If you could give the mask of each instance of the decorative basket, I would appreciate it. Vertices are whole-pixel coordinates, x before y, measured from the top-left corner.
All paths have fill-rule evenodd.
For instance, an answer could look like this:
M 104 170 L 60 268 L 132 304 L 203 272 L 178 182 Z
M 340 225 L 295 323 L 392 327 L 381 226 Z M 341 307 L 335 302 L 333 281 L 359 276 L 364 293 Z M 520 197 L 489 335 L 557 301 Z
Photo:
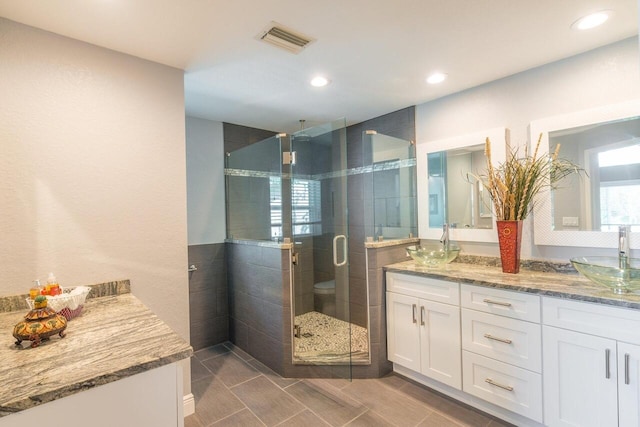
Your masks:
M 63 289 L 62 294 L 54 296 L 47 295 L 47 304 L 59 314 L 63 315 L 68 321 L 78 316 L 81 312 L 87 296 L 90 292 L 92 288 L 85 286 L 79 286 L 71 289 Z M 30 309 L 34 309 L 34 301 L 29 298 L 26 299 Z

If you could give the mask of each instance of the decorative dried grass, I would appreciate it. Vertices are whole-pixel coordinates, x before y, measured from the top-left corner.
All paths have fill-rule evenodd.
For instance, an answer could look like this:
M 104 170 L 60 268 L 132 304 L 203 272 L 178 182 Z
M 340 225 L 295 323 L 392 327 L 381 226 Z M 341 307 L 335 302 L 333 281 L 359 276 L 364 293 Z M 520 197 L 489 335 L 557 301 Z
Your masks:
M 487 160 L 487 179 L 481 181 L 486 190 L 490 193 L 497 220 L 522 220 L 526 218 L 533 208 L 535 196 L 545 187 L 554 188 L 557 183 L 570 174 L 584 172 L 581 168 L 569 161 L 558 157 L 560 145 L 556 146 L 552 156 L 537 157 L 542 138 L 541 133 L 532 156 L 527 154 L 523 157 L 519 157 L 517 150 L 509 152 L 505 161 L 494 168 L 491 158 L 491 140 L 486 137 L 485 150 L 485 156 Z

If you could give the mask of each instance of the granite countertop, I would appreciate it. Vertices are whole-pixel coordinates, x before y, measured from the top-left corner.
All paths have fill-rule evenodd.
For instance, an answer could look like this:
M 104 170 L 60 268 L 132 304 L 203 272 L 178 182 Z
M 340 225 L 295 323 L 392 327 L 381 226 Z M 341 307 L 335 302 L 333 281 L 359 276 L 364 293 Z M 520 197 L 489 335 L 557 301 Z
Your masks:
M 440 269 L 427 268 L 411 260 L 385 266 L 385 271 L 403 273 L 422 276 L 463 283 L 530 293 L 581 301 L 590 302 L 636 309 L 640 309 L 640 293 L 630 293 L 622 295 L 616 295 L 609 289 L 592 282 L 575 272 L 558 272 L 536 271 L 521 268 L 519 273 L 515 274 L 503 273 L 500 266 L 492 266 L 469 263 L 453 262 Z
M 193 351 L 191 347 L 131 293 L 103 297 L 87 300 L 80 316 L 69 321 L 64 339 L 56 335 L 36 348 L 29 348 L 30 342 L 24 342 L 18 347 L 12 334 L 13 328 L 26 314 L 27 310 L 0 312 L 0 376 L 2 383 L 0 390 L 0 417 L 36 406 L 51 401 L 190 357 Z
M 366 241 L 363 245 L 367 248 L 380 248 L 393 246 L 406 244 L 413 243 L 419 243 L 421 239 L 412 237 L 411 238 L 395 239 L 390 239 L 378 241 Z

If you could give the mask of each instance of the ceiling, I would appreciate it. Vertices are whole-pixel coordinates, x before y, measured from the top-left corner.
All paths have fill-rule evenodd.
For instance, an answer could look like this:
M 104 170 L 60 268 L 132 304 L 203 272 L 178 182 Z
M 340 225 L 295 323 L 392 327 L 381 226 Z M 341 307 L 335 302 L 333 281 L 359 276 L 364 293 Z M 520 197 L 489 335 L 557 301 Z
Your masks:
M 638 34 L 638 0 L 397 0 L 326 0 L 322 1 L 284 0 L 0 0 L 0 16 L 59 34 L 185 70 L 185 101 L 188 115 L 277 131 L 291 132 L 299 129 L 299 119 L 306 119 L 308 126 L 344 117 L 352 124 L 403 108 L 418 104 L 621 40 Z M 259 41 L 255 38 L 272 20 L 318 40 L 296 55 Z M 614 15 L 603 27 L 585 32 L 572 31 L 569 26 L 583 15 L 604 9 L 614 10 Z M 448 79 L 440 85 L 426 85 L 425 78 L 435 69 L 448 73 Z M 325 74 L 332 82 L 326 88 L 313 88 L 308 81 L 318 73 Z

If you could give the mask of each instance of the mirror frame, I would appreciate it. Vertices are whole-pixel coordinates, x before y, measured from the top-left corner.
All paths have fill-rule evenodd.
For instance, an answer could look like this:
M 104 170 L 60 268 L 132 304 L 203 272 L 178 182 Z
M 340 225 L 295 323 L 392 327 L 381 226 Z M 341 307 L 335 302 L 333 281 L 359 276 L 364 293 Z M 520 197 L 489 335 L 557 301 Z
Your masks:
M 616 231 L 608 232 L 581 230 L 552 230 L 552 213 L 551 192 L 550 188 L 544 188 L 538 194 L 535 200 L 533 215 L 534 225 L 534 244 L 539 245 L 579 247 L 618 248 L 618 236 Z M 530 139 L 533 150 L 541 132 L 542 138 L 539 153 L 542 157 L 549 154 L 549 132 L 634 117 L 640 117 L 640 99 L 627 102 L 600 107 L 541 119 L 530 122 Z M 640 249 L 640 239 L 631 232 L 630 245 L 632 249 Z M 559 155 L 562 157 L 562 147 Z
M 429 211 L 428 165 L 427 154 L 483 144 L 488 136 L 492 142 L 491 153 L 494 164 L 504 162 L 506 154 L 506 147 L 508 143 L 508 129 L 503 126 L 461 136 L 433 141 L 420 142 L 416 145 L 418 206 L 418 231 L 420 239 L 432 239 L 439 240 L 442 234 L 442 229 L 429 227 L 428 215 Z M 490 229 L 478 229 L 450 228 L 450 240 L 473 242 L 498 242 L 495 225 Z M 492 208 L 492 223 L 495 224 L 495 216 Z M 420 217 L 426 219 L 421 221 Z

